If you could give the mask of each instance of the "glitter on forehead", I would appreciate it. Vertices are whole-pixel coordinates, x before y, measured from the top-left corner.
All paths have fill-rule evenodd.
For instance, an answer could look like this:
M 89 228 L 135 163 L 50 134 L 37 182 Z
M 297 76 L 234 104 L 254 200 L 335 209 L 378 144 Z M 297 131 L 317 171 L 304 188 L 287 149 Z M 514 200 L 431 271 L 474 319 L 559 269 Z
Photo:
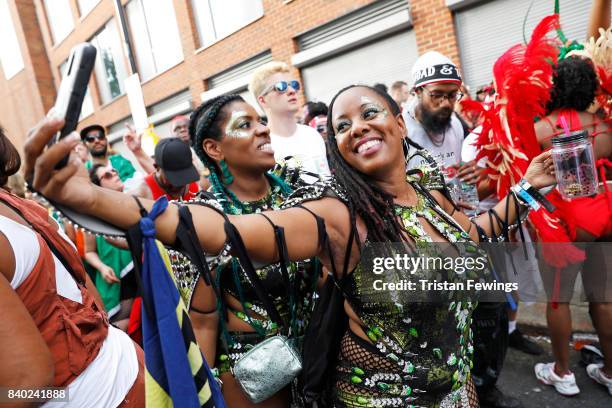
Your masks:
M 362 105 L 369 104 L 374 104 L 374 102 L 370 97 L 366 96 L 361 96 L 360 100 Z
M 241 111 L 233 111 L 229 120 L 226 126 L 225 133 L 228 136 L 239 138 L 246 137 L 249 135 L 247 131 L 238 128 L 240 119 L 249 115 L 246 111 L 239 110 Z

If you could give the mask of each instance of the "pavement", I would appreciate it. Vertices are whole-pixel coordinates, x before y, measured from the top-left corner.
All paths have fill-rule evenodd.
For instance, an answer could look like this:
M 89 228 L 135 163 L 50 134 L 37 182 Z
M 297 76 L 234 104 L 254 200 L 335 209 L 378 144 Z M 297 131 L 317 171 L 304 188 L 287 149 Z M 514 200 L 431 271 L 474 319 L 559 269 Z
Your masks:
M 528 305 L 520 303 L 518 317 L 518 322 L 522 327 L 526 326 L 539 333 L 547 333 L 546 310 L 546 303 L 535 303 Z M 574 333 L 595 333 L 588 310 L 588 304 L 584 302 L 576 302 L 570 304 L 570 310 L 572 318 L 572 329 Z
M 544 336 L 538 336 L 534 338 L 545 349 L 545 354 L 541 356 L 531 356 L 511 348 L 508 351 L 498 386 L 504 392 L 521 400 L 525 408 L 612 408 L 612 396 L 608 393 L 607 389 L 591 380 L 586 373 L 585 368 L 580 362 L 580 353 L 572 348 L 570 356 L 570 369 L 575 373 L 577 384 L 581 391 L 579 395 L 572 397 L 564 397 L 557 393 L 552 386 L 541 384 L 536 378 L 534 372 L 534 365 L 539 362 L 553 362 L 550 341 Z M 522 329 L 523 332 L 530 329 Z

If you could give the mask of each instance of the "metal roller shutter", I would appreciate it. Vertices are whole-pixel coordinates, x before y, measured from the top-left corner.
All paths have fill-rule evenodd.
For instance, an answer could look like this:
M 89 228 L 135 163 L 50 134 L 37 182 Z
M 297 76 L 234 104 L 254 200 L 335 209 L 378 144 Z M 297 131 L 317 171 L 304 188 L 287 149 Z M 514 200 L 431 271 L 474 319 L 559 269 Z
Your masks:
M 247 88 L 252 72 L 257 68 L 273 60 L 270 50 L 268 50 L 223 71 L 207 79 L 209 90 L 201 94 L 202 102 L 223 94 L 238 94 L 242 96 L 245 101 L 253 106 L 260 115 L 264 113 L 254 97 L 250 93 Z
M 455 16 L 455 24 L 465 84 L 466 82 L 475 93 L 475 88 L 488 83 L 492 80 L 492 68 L 496 59 L 514 44 L 523 42 L 523 22 L 532 0 L 495 0 L 456 11 Z M 568 38 L 580 41 L 585 39 L 591 4 L 591 0 L 560 0 L 561 23 L 563 31 Z M 527 39 L 536 25 L 544 16 L 552 14 L 554 2 L 549 0 L 534 0 L 524 29 Z
M 339 89 L 351 84 L 363 84 L 372 85 L 379 82 L 390 86 L 394 81 L 403 80 L 409 83 L 410 71 L 412 66 L 418 57 L 417 45 L 414 31 L 405 31 L 353 50 L 333 57 L 302 69 L 302 75 L 305 87 L 305 93 L 308 99 L 322 101 L 328 104 Z

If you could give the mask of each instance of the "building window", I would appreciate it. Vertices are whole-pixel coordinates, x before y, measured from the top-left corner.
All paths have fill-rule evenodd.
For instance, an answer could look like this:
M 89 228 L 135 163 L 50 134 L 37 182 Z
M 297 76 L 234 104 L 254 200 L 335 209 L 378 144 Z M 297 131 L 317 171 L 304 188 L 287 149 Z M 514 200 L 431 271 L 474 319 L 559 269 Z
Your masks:
M 78 0 L 78 4 L 81 17 L 85 16 L 101 1 L 99 0 Z
M 88 116 L 94 112 L 92 100 L 90 90 L 88 85 L 83 102 L 79 119 L 79 121 Z M 67 59 L 59 66 L 59 70 L 61 79 L 64 78 L 67 67 Z
M 8 4 L 8 0 L 0 0 L 0 38 L 2 38 L 2 45 L 0 48 L 0 63 L 5 76 L 7 80 L 11 78 L 24 68 L 23 60 L 15 29 Z
M 69 0 L 44 0 L 44 4 L 47 18 L 53 40 L 53 44 L 58 44 L 73 30 L 74 26 L 72 11 L 70 5 Z
M 200 46 L 204 47 L 208 46 L 240 29 L 260 17 L 264 15 L 262 0 L 192 0 L 192 4 L 200 41 Z
M 132 0 L 125 6 L 139 73 L 141 81 L 145 81 L 155 75 L 175 65 L 183 60 L 181 41 L 172 0 Z
M 98 34 L 93 37 L 90 42 L 96 47 L 98 52 L 95 65 L 95 72 L 102 103 L 106 104 L 124 93 L 124 87 L 123 82 L 127 76 L 124 57 L 122 51 L 122 45 L 115 22 L 112 18 Z

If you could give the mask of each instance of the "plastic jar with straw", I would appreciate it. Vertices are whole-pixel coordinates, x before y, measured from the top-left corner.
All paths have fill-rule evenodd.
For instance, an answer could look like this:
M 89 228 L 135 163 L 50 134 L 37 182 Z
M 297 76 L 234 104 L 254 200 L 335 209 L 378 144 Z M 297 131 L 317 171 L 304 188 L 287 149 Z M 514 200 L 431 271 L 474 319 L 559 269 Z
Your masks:
M 552 156 L 554 164 L 558 188 L 562 196 L 568 199 L 595 195 L 597 193 L 598 181 L 595 163 L 595 158 L 591 139 L 586 130 L 582 130 L 571 132 L 563 116 L 560 121 L 564 129 L 564 134 L 552 138 Z

